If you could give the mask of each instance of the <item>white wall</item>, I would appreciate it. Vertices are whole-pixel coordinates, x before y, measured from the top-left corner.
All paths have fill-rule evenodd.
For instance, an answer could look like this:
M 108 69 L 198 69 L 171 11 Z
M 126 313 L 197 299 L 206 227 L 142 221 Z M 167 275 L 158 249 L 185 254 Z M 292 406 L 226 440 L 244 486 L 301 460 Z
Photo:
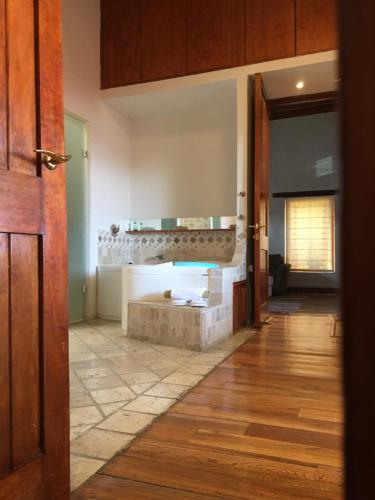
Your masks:
M 273 193 L 333 189 L 340 189 L 340 163 L 338 153 L 338 114 L 333 112 L 271 121 L 270 126 L 270 253 L 285 254 L 284 199 L 271 197 Z M 336 247 L 336 273 L 303 273 L 293 272 L 290 279 L 289 286 L 298 287 L 339 287 L 340 249 L 340 217 L 339 197 L 336 196 L 336 229 L 335 233 Z M 333 171 L 330 175 L 317 176 L 317 161 L 327 159 L 326 166 L 331 162 Z
M 129 125 L 125 117 L 107 106 L 100 98 L 100 0 L 62 0 L 62 11 L 64 72 L 64 91 L 65 109 L 87 122 L 89 137 L 89 172 L 88 176 L 89 190 L 89 232 L 90 236 L 88 262 L 88 294 L 87 311 L 89 318 L 96 314 L 96 282 L 95 278 L 97 259 L 97 230 L 109 227 L 112 222 L 129 218 L 129 168 L 130 158 Z
M 236 110 L 234 106 L 224 106 L 219 108 L 173 113 L 163 116 L 143 118 L 134 121 L 132 140 L 131 198 L 131 218 L 137 219 L 155 217 L 173 218 L 178 217 L 197 217 L 231 215 L 236 215 Z
M 87 123 L 89 155 L 88 180 L 89 201 L 88 286 L 87 315 L 92 318 L 96 313 L 97 230 L 109 228 L 113 222 L 129 219 L 134 220 L 159 217 L 192 217 L 236 215 L 236 152 L 237 130 L 235 102 L 202 110 L 196 104 L 193 110 L 131 120 L 105 103 L 100 92 L 100 0 L 62 0 L 64 75 L 64 97 L 66 110 Z

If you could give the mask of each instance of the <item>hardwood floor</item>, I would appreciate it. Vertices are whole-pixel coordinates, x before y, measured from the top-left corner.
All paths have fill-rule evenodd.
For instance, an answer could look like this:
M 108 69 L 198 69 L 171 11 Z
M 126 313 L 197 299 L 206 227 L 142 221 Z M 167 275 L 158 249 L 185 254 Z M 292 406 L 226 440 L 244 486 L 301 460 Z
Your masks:
M 307 315 L 273 316 L 272 324 L 266 326 L 225 360 L 131 445 L 73 494 L 73 499 L 207 499 L 212 498 L 261 499 L 343 499 L 342 446 L 342 409 L 340 371 L 340 338 L 330 337 L 333 315 Z

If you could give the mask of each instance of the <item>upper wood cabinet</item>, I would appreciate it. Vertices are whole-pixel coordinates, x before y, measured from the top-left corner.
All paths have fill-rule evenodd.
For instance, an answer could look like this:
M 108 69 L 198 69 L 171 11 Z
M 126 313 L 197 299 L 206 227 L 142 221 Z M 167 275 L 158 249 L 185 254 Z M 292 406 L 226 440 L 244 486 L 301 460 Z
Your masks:
M 187 0 L 187 54 L 187 73 L 194 73 L 236 66 L 244 64 L 244 0 Z
M 338 44 L 337 37 L 337 0 L 296 0 L 296 29 L 296 51 L 297 55 L 305 54 L 333 49 L 337 48 Z
M 337 47 L 336 20 L 336 0 L 101 0 L 101 62 L 102 88 L 107 88 L 215 70 L 332 49 Z
M 295 0 L 246 0 L 246 64 L 275 59 L 295 56 Z
M 147 81 L 179 76 L 186 74 L 186 0 L 141 0 L 142 7 L 141 16 L 141 36 L 142 58 L 142 80 Z
M 133 83 L 137 83 L 141 81 L 141 56 L 140 35 L 141 5 L 139 0 L 101 0 L 101 80 L 102 88 L 109 88 Z

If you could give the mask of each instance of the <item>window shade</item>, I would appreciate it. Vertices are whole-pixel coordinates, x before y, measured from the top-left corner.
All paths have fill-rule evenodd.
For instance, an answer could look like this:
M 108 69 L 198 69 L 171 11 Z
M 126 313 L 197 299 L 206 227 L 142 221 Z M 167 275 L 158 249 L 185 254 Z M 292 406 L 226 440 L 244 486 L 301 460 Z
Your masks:
M 309 198 L 303 198 L 286 200 L 286 261 L 291 264 L 292 270 L 299 271 L 310 271 L 327 272 L 334 271 L 334 200 L 330 197 Z

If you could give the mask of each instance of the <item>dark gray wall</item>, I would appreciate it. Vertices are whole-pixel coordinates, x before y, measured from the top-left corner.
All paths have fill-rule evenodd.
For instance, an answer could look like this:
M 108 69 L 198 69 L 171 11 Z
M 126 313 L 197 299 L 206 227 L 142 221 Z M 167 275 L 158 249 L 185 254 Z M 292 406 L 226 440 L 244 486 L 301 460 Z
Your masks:
M 275 199 L 271 196 L 276 192 L 307 191 L 340 188 L 340 163 L 338 155 L 338 115 L 334 112 L 271 121 L 270 128 L 270 253 L 276 253 L 285 254 L 285 232 L 284 213 L 285 199 Z M 339 199 L 336 195 L 335 212 L 336 225 L 335 238 L 336 269 L 334 273 L 309 273 L 293 272 L 290 279 L 289 285 L 295 287 L 339 287 L 340 254 L 339 256 L 340 214 Z

